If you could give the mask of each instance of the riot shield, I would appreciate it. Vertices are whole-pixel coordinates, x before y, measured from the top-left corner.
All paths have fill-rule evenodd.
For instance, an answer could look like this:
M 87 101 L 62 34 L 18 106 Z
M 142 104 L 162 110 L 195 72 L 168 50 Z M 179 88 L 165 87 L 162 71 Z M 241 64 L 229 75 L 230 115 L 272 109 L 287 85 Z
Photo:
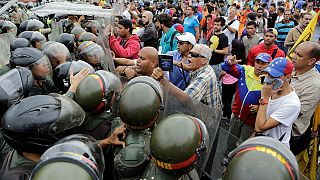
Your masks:
M 0 34 L 0 64 L 4 65 L 8 63 L 10 58 L 10 44 L 13 39 L 15 39 L 15 38 L 12 33 L 2 33 L 4 34 Z
M 225 154 L 226 146 L 226 140 L 228 136 L 239 144 L 243 142 L 233 135 L 228 132 L 228 128 L 225 124 L 225 122 L 221 121 L 222 112 L 220 106 L 212 108 L 207 106 L 196 100 L 192 98 L 187 95 L 182 99 L 175 94 L 169 87 L 169 83 L 162 83 L 161 86 L 163 90 L 164 99 L 163 103 L 163 107 L 160 112 L 159 121 L 173 114 L 181 113 L 195 117 L 203 121 L 207 128 L 209 136 L 205 153 L 201 154 L 200 155 L 195 168 L 199 176 L 199 179 L 217 179 L 222 177 L 223 173 L 225 167 L 221 165 L 221 164 L 226 156 Z M 125 78 L 121 77 L 122 82 L 124 87 L 129 80 Z M 183 175 L 182 179 L 192 179 L 188 173 L 188 177 Z
M 62 24 L 59 20 L 59 22 L 53 21 L 51 24 L 51 32 L 52 33 L 48 34 L 48 40 L 51 41 L 56 41 L 57 37 L 61 34 L 63 33 L 63 29 Z

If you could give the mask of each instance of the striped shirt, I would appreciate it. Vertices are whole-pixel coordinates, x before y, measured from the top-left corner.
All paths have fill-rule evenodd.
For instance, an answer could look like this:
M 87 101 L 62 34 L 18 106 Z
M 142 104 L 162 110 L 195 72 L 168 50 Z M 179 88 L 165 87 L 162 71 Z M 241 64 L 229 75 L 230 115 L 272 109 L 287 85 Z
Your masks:
M 207 65 L 206 65 L 190 73 L 191 80 L 189 85 L 185 90 L 186 93 L 193 98 L 199 101 L 208 106 L 212 107 L 216 107 L 221 106 L 221 99 L 219 90 L 217 86 L 216 78 L 215 73 L 211 66 Z
M 278 23 L 275 26 L 275 28 L 278 32 L 278 36 L 276 42 L 278 43 L 283 42 L 281 43 L 285 42 L 285 40 L 287 36 L 287 35 L 291 29 L 295 26 L 293 21 L 291 21 L 288 23 L 284 23 L 284 21 L 282 21 Z

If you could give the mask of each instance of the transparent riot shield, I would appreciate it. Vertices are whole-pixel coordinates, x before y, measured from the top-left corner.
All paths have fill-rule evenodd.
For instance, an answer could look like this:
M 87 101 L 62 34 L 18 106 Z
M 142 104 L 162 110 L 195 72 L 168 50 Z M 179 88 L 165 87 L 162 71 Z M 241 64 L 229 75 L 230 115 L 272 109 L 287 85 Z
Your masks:
M 10 56 L 11 55 L 10 52 L 10 45 L 11 41 L 15 39 L 15 38 L 12 33 L 2 33 L 4 34 L 0 34 L 0 64 L 3 65 L 7 64 L 9 62 Z
M 58 21 L 60 22 L 53 21 L 51 24 L 51 32 L 52 33 L 48 34 L 48 40 L 51 41 L 56 41 L 57 37 L 61 34 L 63 33 L 63 31 L 62 22 Z

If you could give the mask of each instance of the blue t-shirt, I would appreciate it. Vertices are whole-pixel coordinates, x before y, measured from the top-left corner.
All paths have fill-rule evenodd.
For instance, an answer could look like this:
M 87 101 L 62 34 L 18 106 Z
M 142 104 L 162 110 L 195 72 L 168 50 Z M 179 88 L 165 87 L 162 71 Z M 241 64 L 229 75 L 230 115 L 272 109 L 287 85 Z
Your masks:
M 317 62 L 315 66 L 319 73 L 320 73 L 320 61 L 318 64 Z
M 177 87 L 182 90 L 186 90 L 184 89 L 189 85 L 190 81 L 190 79 L 189 72 L 178 67 L 174 65 L 173 67 L 173 71 L 171 72 L 169 72 L 169 81 Z M 181 62 L 182 60 L 182 55 L 176 50 L 174 51 L 170 51 L 166 53 L 173 56 L 173 60 Z M 188 64 L 188 60 L 186 63 Z
M 196 32 L 194 28 L 197 27 L 199 27 L 199 23 L 198 19 L 194 16 L 190 17 L 192 18 L 186 17 L 185 17 L 183 25 L 184 27 L 184 32 L 189 32 L 193 34 L 195 36 L 196 36 Z

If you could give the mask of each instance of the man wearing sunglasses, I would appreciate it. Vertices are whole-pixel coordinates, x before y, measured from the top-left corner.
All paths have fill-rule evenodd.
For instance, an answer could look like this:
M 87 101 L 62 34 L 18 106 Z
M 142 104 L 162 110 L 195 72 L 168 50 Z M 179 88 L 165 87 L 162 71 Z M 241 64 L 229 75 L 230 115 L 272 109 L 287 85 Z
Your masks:
M 175 38 L 178 40 L 178 45 L 177 50 L 173 51 L 170 51 L 166 54 L 172 55 L 174 60 L 173 62 L 175 66 L 173 66 L 173 71 L 169 73 L 169 81 L 176 86 L 182 90 L 186 90 L 184 89 L 189 85 L 190 79 L 189 72 L 183 68 L 184 67 L 180 64 L 185 64 L 189 63 L 188 61 L 188 57 L 193 47 L 196 43 L 196 41 L 195 36 L 191 33 L 187 32 Z
M 191 51 L 188 60 L 190 64 L 182 64 L 183 68 L 191 71 L 190 74 L 190 79 L 191 77 L 190 83 L 184 91 L 181 90 L 172 84 L 168 82 L 168 80 L 164 78 L 164 74 L 161 68 L 156 68 L 153 72 L 151 76 L 155 79 L 160 81 L 164 86 L 169 86 L 169 90 L 181 101 L 188 99 L 188 96 L 193 98 L 208 106 L 218 108 L 221 106 L 221 99 L 219 90 L 217 86 L 216 77 L 214 71 L 210 65 L 209 66 L 209 61 L 211 57 L 211 52 L 210 48 L 206 45 L 200 44 L 196 44 Z

